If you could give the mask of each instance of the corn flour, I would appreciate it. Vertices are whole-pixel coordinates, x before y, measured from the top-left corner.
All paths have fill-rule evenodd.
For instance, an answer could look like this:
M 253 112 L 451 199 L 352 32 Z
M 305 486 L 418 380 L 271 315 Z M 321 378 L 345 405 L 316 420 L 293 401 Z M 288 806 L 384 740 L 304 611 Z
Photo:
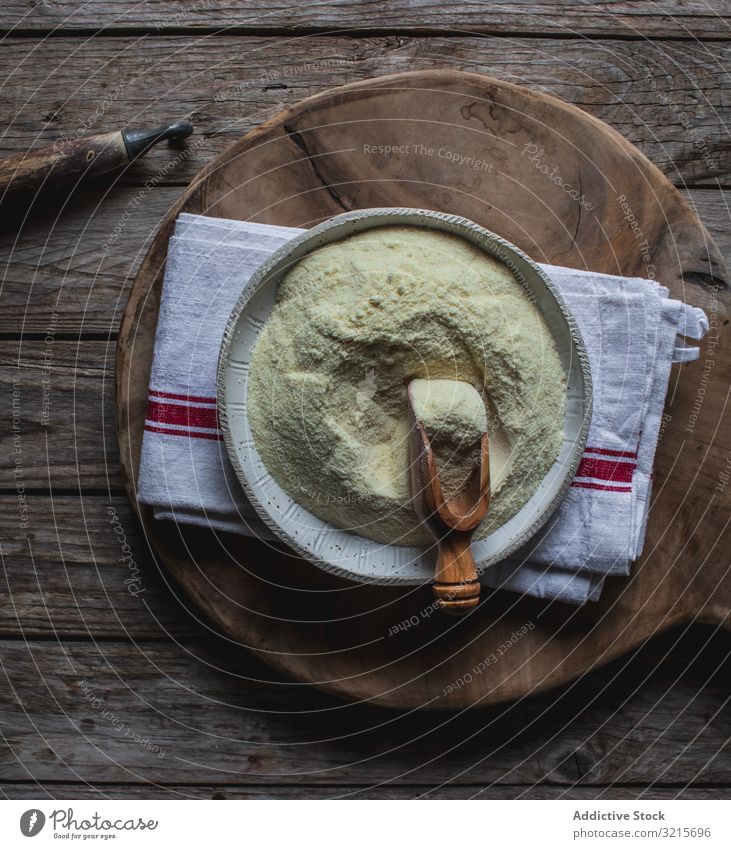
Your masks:
M 443 497 L 448 500 L 463 489 L 475 469 L 481 464 L 481 439 L 487 428 L 487 418 L 484 400 L 474 387 L 464 381 L 439 379 L 431 380 L 417 378 L 409 384 L 408 390 L 415 419 L 421 423 L 428 438 L 441 487 Z
M 415 378 L 465 381 L 477 389 L 484 401 L 490 446 L 492 504 L 475 537 L 482 538 L 509 520 L 528 500 L 556 458 L 562 439 L 565 377 L 553 340 L 536 306 L 509 269 L 460 237 L 409 225 L 372 229 L 315 250 L 296 264 L 280 283 L 275 306 L 253 350 L 248 382 L 248 411 L 256 446 L 269 472 L 289 495 L 316 516 L 340 528 L 387 544 L 426 545 L 432 540 L 416 519 L 410 501 L 407 384 Z

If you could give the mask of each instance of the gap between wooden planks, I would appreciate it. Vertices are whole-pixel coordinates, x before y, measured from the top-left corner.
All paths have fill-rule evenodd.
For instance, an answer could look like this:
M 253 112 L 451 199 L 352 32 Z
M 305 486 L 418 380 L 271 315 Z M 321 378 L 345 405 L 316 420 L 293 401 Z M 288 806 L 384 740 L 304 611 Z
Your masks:
M 727 38 L 731 22 L 728 6 L 723 0 L 709 0 L 701 4 L 678 4 L 676 0 L 659 0 L 650 4 L 641 0 L 625 0 L 621 2 L 577 3 L 573 0 L 540 0 L 529 3 L 513 0 L 490 4 L 448 0 L 438 4 L 425 0 L 392 0 L 387 4 L 373 0 L 339 0 L 338 4 L 314 3 L 303 7 L 269 0 L 247 0 L 246 4 L 223 0 L 211 0 L 182 7 L 176 0 L 148 0 L 143 4 L 134 1 L 88 0 L 78 7 L 62 3 L 38 4 L 30 13 L 27 4 L 18 0 L 6 0 L 0 13 L 0 29 L 51 33 L 86 30 L 98 35 L 137 28 L 156 33 L 185 29 L 206 30 L 262 31 L 286 33 L 355 30 L 370 32 L 379 29 L 407 32 L 431 30 L 513 33 L 550 33 L 555 37 L 569 34 L 622 36 L 626 38 Z

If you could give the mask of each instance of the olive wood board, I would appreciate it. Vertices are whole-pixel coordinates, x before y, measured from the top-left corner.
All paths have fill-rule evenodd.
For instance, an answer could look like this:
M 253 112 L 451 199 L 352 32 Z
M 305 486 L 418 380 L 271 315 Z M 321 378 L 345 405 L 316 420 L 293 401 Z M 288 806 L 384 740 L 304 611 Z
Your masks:
M 731 375 L 731 354 L 728 348 L 729 274 L 707 231 L 677 190 L 635 147 L 598 119 L 551 96 L 485 76 L 438 70 L 389 75 L 328 90 L 285 110 L 232 145 L 200 173 L 166 217 L 134 281 L 120 331 L 116 375 L 117 421 L 123 480 L 157 559 L 219 630 L 287 675 L 346 697 L 398 708 L 460 709 L 513 699 L 567 682 L 625 652 L 673 624 L 692 620 L 728 625 L 731 602 L 727 529 L 731 504 L 731 457 L 726 401 Z M 633 566 L 631 577 L 608 579 L 600 601 L 578 608 L 485 589 L 481 606 L 460 621 L 435 613 L 429 587 L 381 587 L 351 584 L 327 574 L 278 545 L 156 521 L 135 496 L 152 352 L 167 245 L 178 213 L 182 212 L 307 228 L 345 210 L 382 206 L 428 208 L 466 217 L 512 241 L 536 261 L 623 275 L 656 276 L 678 299 L 705 307 L 712 325 L 698 361 L 673 369 L 656 461 L 653 500 L 643 557 Z

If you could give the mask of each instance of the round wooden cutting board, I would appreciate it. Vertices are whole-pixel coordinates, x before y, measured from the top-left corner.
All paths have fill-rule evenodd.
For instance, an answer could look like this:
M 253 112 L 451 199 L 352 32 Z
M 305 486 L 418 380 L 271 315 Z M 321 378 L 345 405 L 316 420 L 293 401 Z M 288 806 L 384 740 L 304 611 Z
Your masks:
M 386 588 L 350 584 L 329 575 L 284 550 L 257 541 L 154 521 L 148 508 L 136 506 L 153 550 L 186 592 L 227 636 L 288 675 L 350 698 L 396 707 L 456 708 L 491 704 L 566 682 L 624 652 L 675 622 L 695 620 L 728 624 L 731 599 L 726 528 L 731 510 L 731 438 L 726 402 L 731 376 L 731 349 L 728 344 L 729 277 L 715 244 L 680 194 L 638 150 L 602 122 L 566 103 L 489 77 L 436 70 L 395 75 L 337 88 L 303 101 L 242 138 L 202 172 L 167 216 L 135 280 L 120 331 L 116 381 L 121 461 L 128 494 L 134 504 L 150 367 L 167 244 L 179 211 L 306 228 L 344 210 L 381 206 L 423 207 L 465 216 L 515 243 L 537 261 L 624 275 L 653 276 L 669 286 L 674 297 L 705 308 L 712 324 L 699 361 L 673 369 L 656 464 L 653 502 L 644 555 L 628 579 L 608 579 L 600 602 L 577 608 L 484 590 L 485 600 L 472 615 L 457 621 L 432 613 L 430 588 Z

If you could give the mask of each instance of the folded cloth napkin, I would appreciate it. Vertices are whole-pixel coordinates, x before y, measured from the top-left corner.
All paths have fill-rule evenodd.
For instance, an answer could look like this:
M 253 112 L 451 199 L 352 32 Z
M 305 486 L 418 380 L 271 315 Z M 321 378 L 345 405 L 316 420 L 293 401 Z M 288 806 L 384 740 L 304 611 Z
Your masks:
M 668 298 L 668 290 L 654 281 L 620 277 L 543 265 L 574 316 L 586 343 L 594 387 L 593 413 L 586 450 L 568 493 L 545 527 L 522 550 L 508 560 L 489 568 L 482 579 L 489 585 L 541 597 L 579 604 L 599 598 L 606 575 L 628 575 L 630 564 L 642 550 L 650 498 L 652 467 L 672 362 L 696 360 L 700 350 L 678 340 L 678 334 L 699 340 L 709 328 L 704 311 Z M 153 507 L 154 517 L 272 540 L 273 536 L 246 499 L 228 461 L 216 416 L 216 368 L 224 327 L 241 290 L 254 271 L 274 250 L 303 230 L 181 214 L 169 245 L 155 344 L 139 475 L 138 500 Z

